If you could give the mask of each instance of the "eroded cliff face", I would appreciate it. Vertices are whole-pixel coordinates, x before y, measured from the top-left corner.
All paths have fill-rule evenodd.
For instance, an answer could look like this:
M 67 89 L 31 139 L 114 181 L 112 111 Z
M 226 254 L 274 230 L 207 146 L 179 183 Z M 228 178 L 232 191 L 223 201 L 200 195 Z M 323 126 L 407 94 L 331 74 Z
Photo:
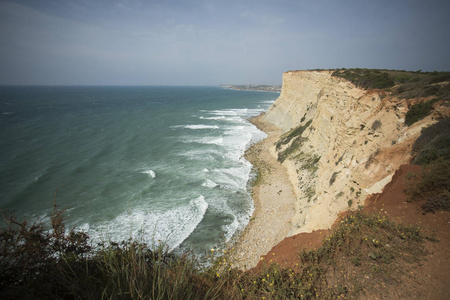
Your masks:
M 340 212 L 363 205 L 366 197 L 371 194 L 381 192 L 382 188 L 390 181 L 394 173 L 402 164 L 409 163 L 412 144 L 420 133 L 421 128 L 433 122 L 431 116 L 409 127 L 404 126 L 404 118 L 408 108 L 406 101 L 398 99 L 381 90 L 364 90 L 357 88 L 347 80 L 331 76 L 330 71 L 291 71 L 283 74 L 282 92 L 276 101 L 264 116 L 265 121 L 273 124 L 286 132 L 279 142 L 270 149 L 271 153 L 282 161 L 287 170 L 296 195 L 295 217 L 291 220 L 292 228 L 290 235 L 330 227 Z

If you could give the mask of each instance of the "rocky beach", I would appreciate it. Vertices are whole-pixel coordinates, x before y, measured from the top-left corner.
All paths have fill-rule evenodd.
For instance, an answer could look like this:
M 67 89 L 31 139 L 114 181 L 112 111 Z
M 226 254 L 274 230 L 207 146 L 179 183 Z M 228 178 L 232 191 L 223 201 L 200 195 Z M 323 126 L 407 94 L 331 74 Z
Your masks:
M 256 169 L 258 174 L 253 187 L 252 194 L 254 201 L 255 210 L 251 220 L 240 236 L 231 253 L 233 263 L 240 269 L 246 270 L 255 267 L 263 255 L 267 254 L 270 249 L 286 238 L 291 229 L 290 219 L 294 216 L 295 200 L 295 195 L 287 173 L 285 169 L 267 149 L 271 148 L 276 141 L 280 138 L 282 131 L 273 125 L 264 121 L 263 114 L 253 118 L 250 121 L 261 130 L 268 134 L 267 138 L 252 146 L 246 153 L 246 157 Z

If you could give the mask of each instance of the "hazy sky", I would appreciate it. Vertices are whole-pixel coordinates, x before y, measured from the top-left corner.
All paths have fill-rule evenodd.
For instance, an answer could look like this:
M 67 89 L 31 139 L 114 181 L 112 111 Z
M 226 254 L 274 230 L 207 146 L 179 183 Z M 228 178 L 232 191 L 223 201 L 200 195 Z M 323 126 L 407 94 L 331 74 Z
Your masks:
M 281 84 L 282 72 L 296 69 L 358 67 L 435 71 L 450 71 L 450 1 L 420 0 L 355 1 L 247 0 L 157 0 L 0 0 L 0 84 L 89 85 L 215 85 L 223 83 L 246 83 Z

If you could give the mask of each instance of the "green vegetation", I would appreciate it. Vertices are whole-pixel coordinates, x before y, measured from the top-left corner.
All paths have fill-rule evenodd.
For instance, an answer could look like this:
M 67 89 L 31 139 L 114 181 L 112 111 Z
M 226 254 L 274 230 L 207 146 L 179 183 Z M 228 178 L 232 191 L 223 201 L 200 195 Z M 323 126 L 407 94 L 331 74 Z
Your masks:
M 276 145 L 276 150 L 280 150 L 282 146 L 287 144 L 291 142 L 289 146 L 278 154 L 278 161 L 283 163 L 287 157 L 288 157 L 296 151 L 306 139 L 302 137 L 303 132 L 309 127 L 313 120 L 309 120 L 306 124 L 298 126 L 282 136 Z
M 449 189 L 450 185 L 450 176 L 449 172 L 450 164 L 450 160 L 439 159 L 426 167 L 425 168 L 420 175 L 418 180 L 409 180 L 409 185 L 407 192 L 410 198 L 410 201 L 420 201 L 425 199 L 425 201 L 422 205 L 423 212 L 435 212 L 441 210 L 450 210 L 450 193 Z
M 299 149 L 303 142 L 307 140 L 306 138 L 302 138 L 301 136 L 292 141 L 292 142 L 287 148 L 282 151 L 278 153 L 278 161 L 282 164 L 285 160 Z
M 309 186 L 305 191 L 305 195 L 307 198 L 308 199 L 307 202 L 310 203 L 310 202 L 314 196 L 315 194 L 315 186 Z
M 367 214 L 357 211 L 342 219 L 340 223 L 324 241 L 323 246 L 316 250 L 300 252 L 302 274 L 310 277 L 311 286 L 315 289 L 304 291 L 311 294 L 311 298 L 325 299 L 352 298 L 359 296 L 366 290 L 373 290 L 377 284 L 387 285 L 391 283 L 395 276 L 396 263 L 403 261 L 417 261 L 424 253 L 422 243 L 423 239 L 418 228 L 399 225 L 390 221 L 383 216 L 374 214 Z
M 335 162 L 336 167 L 341 161 L 342 161 L 345 154 L 346 153 L 343 153 L 340 158 L 339 158 L 337 162 Z
M 377 150 L 371 154 L 365 164 L 365 168 L 367 169 L 370 165 L 371 164 L 375 161 L 375 157 L 380 153 L 380 148 L 377 148 Z
M 335 76 L 347 79 L 357 86 L 366 89 L 380 89 L 387 88 L 391 87 L 395 85 L 393 78 L 387 73 L 380 70 L 372 69 L 347 69 L 342 70 L 337 70 L 332 73 L 332 76 Z
M 415 155 L 413 163 L 424 167 L 420 176 L 414 176 L 407 174 L 406 178 L 409 183 L 407 191 L 411 201 L 417 201 L 425 199 L 422 208 L 424 212 L 434 212 L 440 210 L 450 210 L 450 194 L 449 190 L 450 184 L 450 118 L 445 118 L 427 128 L 423 129 L 421 135 L 416 141 L 413 146 L 413 154 Z
M 407 83 L 401 84 L 392 91 L 394 95 L 398 96 L 400 98 L 407 99 L 425 97 L 434 96 L 442 100 L 450 101 L 450 86 L 447 81 L 450 81 L 450 72 L 433 72 L 431 73 L 421 73 L 421 77 L 414 77 L 417 79 Z
M 418 228 L 400 226 L 381 216 L 364 214 L 360 211 L 350 214 L 340 222 L 317 250 L 300 252 L 298 261 L 292 261 L 292 268 L 285 268 L 268 262 L 260 271 L 244 272 L 233 269 L 225 251 L 211 249 L 209 266 L 203 267 L 188 255 L 178 256 L 166 252 L 162 247 L 152 252 L 145 244 L 130 241 L 101 245 L 94 251 L 89 245 L 89 237 L 85 234 L 72 231 L 65 235 L 61 210 L 52 215 L 52 231 L 44 230 L 43 225 L 38 223 L 17 222 L 15 218 L 4 214 L 6 225 L 0 232 L 0 265 L 2 269 L 0 280 L 0 296 L 4 299 L 207 299 L 332 299 L 342 296 L 352 298 L 372 289 L 376 281 L 389 285 L 398 261 L 415 261 L 422 253 L 422 238 Z
M 335 69 L 331 76 L 334 76 L 344 78 L 350 81 L 358 87 L 366 89 L 386 89 L 398 84 L 398 87 L 393 91 L 395 95 L 398 95 L 402 98 L 426 97 L 432 95 L 442 96 L 447 95 L 444 98 L 448 99 L 450 87 L 448 85 L 436 86 L 437 83 L 441 83 L 450 80 L 450 72 L 423 72 L 419 71 L 415 72 L 400 70 L 374 69 L 357 68 L 351 69 Z
M 435 104 L 438 100 L 439 99 L 434 99 L 429 101 L 425 102 L 418 103 L 410 107 L 405 117 L 405 123 L 408 127 L 409 126 L 422 119 L 429 115 L 431 112 L 433 104 Z
M 333 173 L 330 179 L 329 184 L 330 186 L 333 185 L 333 184 L 335 181 L 337 177 L 337 176 L 340 172 L 340 171 L 338 172 L 333 172 Z
M 312 120 L 309 120 L 306 124 L 302 125 L 301 125 L 282 135 L 280 139 L 277 143 L 276 145 L 276 149 L 279 150 L 283 144 L 284 145 L 285 145 L 289 143 L 292 139 L 300 137 L 304 131 L 305 130 L 309 127 L 312 122 Z
M 374 121 L 371 127 L 372 130 L 376 130 L 380 128 L 382 124 L 380 120 L 375 120 L 377 121 Z
M 394 70 L 360 69 L 336 69 L 331 75 L 347 79 L 358 87 L 366 89 L 390 89 L 393 95 L 405 99 L 432 97 L 433 99 L 429 101 L 411 106 L 405 118 L 405 124 L 409 126 L 429 115 L 432 109 L 432 105 L 438 101 L 450 101 L 450 72 L 411 72 Z M 373 130 L 377 130 L 377 125 L 381 125 L 381 123 L 372 125 Z
M 422 129 L 421 135 L 415 142 L 412 149 L 415 157 L 414 158 L 413 163 L 417 165 L 426 165 L 431 163 L 441 158 L 446 160 L 450 160 L 450 117 L 442 119 L 438 122 L 426 128 Z
M 409 109 L 405 118 L 405 124 L 409 126 L 431 114 L 433 104 L 439 101 L 450 102 L 450 73 L 446 72 L 432 72 L 430 73 L 422 73 L 422 76 L 413 82 L 402 84 L 392 91 L 394 95 L 400 98 L 409 99 L 416 98 L 431 97 L 434 99 L 412 105 Z
M 51 220 L 52 230 L 47 231 L 42 223 L 17 222 L 15 216 L 2 213 L 7 226 L 0 230 L 0 298 L 6 299 L 189 299 L 214 298 L 221 287 L 208 275 L 200 275 L 201 271 L 196 266 L 195 261 L 184 256 L 177 257 L 168 253 L 161 247 L 153 252 L 144 244 L 131 241 L 101 245 L 95 251 L 90 245 L 89 238 L 85 233 L 72 230 L 66 234 L 61 211 L 54 210 Z
M 302 152 L 301 153 L 295 156 L 294 158 L 298 161 L 302 162 L 302 164 L 301 169 L 310 171 L 311 173 L 315 173 L 318 169 L 318 163 L 321 157 L 317 155 L 313 154 L 309 154 Z

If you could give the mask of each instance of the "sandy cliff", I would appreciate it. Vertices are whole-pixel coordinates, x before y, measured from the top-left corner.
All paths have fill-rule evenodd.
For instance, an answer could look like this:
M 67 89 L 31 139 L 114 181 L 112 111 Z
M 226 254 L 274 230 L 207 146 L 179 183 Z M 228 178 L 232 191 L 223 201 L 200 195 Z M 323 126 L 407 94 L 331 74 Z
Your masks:
M 263 117 L 265 122 L 271 123 L 285 132 L 279 141 L 271 146 L 270 153 L 282 161 L 289 175 L 296 196 L 294 217 L 290 220 L 291 228 L 289 235 L 330 227 L 339 213 L 350 207 L 355 208 L 363 203 L 368 195 L 379 192 L 388 183 L 399 166 L 410 161 L 409 150 L 423 127 L 433 122 L 433 115 L 409 127 L 404 126 L 404 118 L 408 107 L 406 101 L 397 98 L 382 90 L 365 90 L 357 88 L 347 80 L 335 77 L 328 71 L 291 71 L 283 74 L 283 84 L 280 96 Z

